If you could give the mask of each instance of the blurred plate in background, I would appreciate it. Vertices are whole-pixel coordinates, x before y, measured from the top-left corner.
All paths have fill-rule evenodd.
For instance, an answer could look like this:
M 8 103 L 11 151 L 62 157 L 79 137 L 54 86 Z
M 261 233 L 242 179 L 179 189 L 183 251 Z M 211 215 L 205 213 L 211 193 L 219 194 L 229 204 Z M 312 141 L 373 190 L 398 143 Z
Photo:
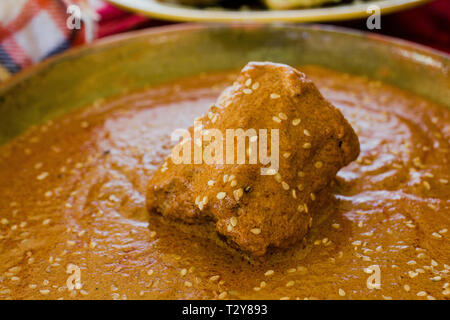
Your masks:
M 278 22 L 312 22 L 346 20 L 366 17 L 369 16 L 366 9 L 371 5 L 376 4 L 380 9 L 382 14 L 390 13 L 410 8 L 429 1 L 430 0 L 385 0 L 361 2 L 357 1 L 350 3 L 339 3 L 322 7 L 300 9 L 284 10 L 251 9 L 243 10 L 234 10 L 222 8 L 204 8 L 166 3 L 155 0 L 106 0 L 114 5 L 152 17 L 164 20 L 179 21 L 225 22 L 257 22 L 261 23 Z

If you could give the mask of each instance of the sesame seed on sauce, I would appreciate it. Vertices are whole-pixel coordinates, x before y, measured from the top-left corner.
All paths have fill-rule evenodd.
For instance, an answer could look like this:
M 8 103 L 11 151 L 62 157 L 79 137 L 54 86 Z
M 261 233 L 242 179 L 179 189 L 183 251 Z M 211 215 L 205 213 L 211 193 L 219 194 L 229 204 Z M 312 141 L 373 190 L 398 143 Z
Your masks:
M 291 280 L 292 281 L 288 281 L 286 284 L 286 287 L 291 287 L 295 285 L 295 281 Z
M 423 185 L 425 189 L 430 190 L 431 188 L 431 187 L 428 181 L 423 181 L 422 184 Z
M 311 147 L 311 143 L 307 143 L 309 142 L 305 143 L 302 145 L 303 150 L 304 149 L 310 149 Z
M 225 192 L 219 192 L 219 194 L 218 192 L 216 196 L 217 198 L 217 199 L 221 200 L 225 198 L 226 194 Z
M 322 168 L 323 164 L 321 161 L 316 161 L 314 165 L 317 169 Z
M 270 96 L 271 99 L 276 99 L 280 98 L 280 95 L 275 93 L 271 93 Z
M 236 201 L 240 201 L 239 200 L 243 195 L 243 190 L 244 189 L 240 188 L 233 191 L 233 196 Z
M 256 235 L 259 235 L 261 233 L 261 229 L 259 228 L 253 228 L 249 231 L 252 233 Z
M 244 90 L 243 88 L 243 93 L 246 94 L 251 94 L 254 92 L 250 89 L 246 88 Z
M 281 175 L 278 173 L 276 173 L 274 177 L 277 182 L 281 183 L 282 179 Z
M 285 190 L 289 190 L 290 187 L 289 186 L 286 182 L 282 181 L 281 184 L 282 184 L 282 188 Z
M 276 116 L 275 115 L 272 119 L 273 121 L 277 123 L 281 123 L 281 119 Z
M 268 270 L 263 274 L 266 276 L 272 276 L 274 274 L 274 270 Z
M 310 130 L 304 129 L 303 131 L 304 135 L 309 136 L 310 138 L 311 134 L 309 131 Z
M 292 120 L 292 125 L 294 126 L 298 126 L 296 125 L 300 124 L 301 120 L 300 118 L 297 118 Z
M 281 113 L 278 114 L 279 118 L 282 120 L 287 120 L 288 118 L 286 114 L 281 112 Z
M 42 173 L 36 177 L 38 181 L 39 180 L 42 180 L 48 177 L 49 175 L 49 173 L 48 172 L 44 172 Z
M 220 278 L 220 276 L 218 275 L 213 275 L 215 276 L 211 276 L 209 279 L 209 281 L 214 282 L 218 281 Z

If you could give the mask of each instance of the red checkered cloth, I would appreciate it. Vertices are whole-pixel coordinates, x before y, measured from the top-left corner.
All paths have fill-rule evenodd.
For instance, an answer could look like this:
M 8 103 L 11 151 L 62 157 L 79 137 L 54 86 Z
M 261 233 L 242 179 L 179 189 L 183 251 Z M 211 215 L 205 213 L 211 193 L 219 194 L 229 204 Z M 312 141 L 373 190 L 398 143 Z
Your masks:
M 139 15 L 128 13 L 113 7 L 100 0 L 0 0 L 0 81 L 28 66 L 75 45 L 82 44 L 87 40 L 105 36 L 144 26 L 153 25 L 149 20 Z M 73 20 L 68 20 L 74 14 L 67 8 L 72 5 L 76 5 L 81 9 L 82 17 L 81 29 L 69 28 L 67 24 L 73 24 Z M 97 24 L 97 20 L 102 22 Z
M 9 76 L 9 74 L 14 73 L 53 54 L 59 52 L 68 48 L 75 35 L 74 30 L 70 30 L 66 25 L 67 14 L 66 11 L 66 4 L 58 0 L 0 0 L 0 80 Z

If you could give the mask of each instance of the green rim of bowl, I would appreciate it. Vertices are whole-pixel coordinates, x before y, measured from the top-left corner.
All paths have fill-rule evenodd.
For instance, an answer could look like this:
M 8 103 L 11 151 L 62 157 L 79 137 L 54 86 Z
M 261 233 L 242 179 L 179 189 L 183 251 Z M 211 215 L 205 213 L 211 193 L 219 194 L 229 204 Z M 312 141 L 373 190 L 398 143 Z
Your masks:
M 364 76 L 391 84 L 424 97 L 445 106 L 450 107 L 449 56 L 408 42 L 377 35 L 324 26 L 286 25 L 208 25 L 184 24 L 155 28 L 116 36 L 85 46 L 73 49 L 30 68 L 14 76 L 0 85 L 0 144 L 8 141 L 30 127 L 102 99 L 124 94 L 178 78 L 208 72 L 214 72 L 240 68 L 249 61 L 273 61 L 298 66 L 308 64 L 318 65 L 339 71 Z

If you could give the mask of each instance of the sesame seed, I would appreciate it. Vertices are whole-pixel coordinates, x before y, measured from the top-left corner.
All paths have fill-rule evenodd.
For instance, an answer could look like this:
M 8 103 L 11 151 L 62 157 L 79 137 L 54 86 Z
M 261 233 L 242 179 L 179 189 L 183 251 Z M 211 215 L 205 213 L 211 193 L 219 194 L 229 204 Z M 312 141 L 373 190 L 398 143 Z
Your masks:
M 259 228 L 254 228 L 250 230 L 250 232 L 256 235 L 259 235 L 261 233 L 261 229 Z
M 296 125 L 300 124 L 301 120 L 300 118 L 297 118 L 292 120 L 292 125 L 294 126 L 298 126 Z
M 209 180 L 207 184 L 209 185 L 207 186 L 213 186 L 215 182 L 214 180 Z
M 332 227 L 335 229 L 339 229 L 340 228 L 340 224 L 334 223 L 333 225 L 332 223 Z
M 50 292 L 51 291 L 47 289 L 44 289 L 40 290 L 40 293 L 43 295 L 48 295 Z
M 282 188 L 285 190 L 289 190 L 289 186 L 286 182 L 282 181 L 281 184 L 282 184 Z
M 240 201 L 239 200 L 243 195 L 243 190 L 244 189 L 240 188 L 233 191 L 234 200 L 235 199 L 236 201 Z
M 223 292 L 221 292 L 218 297 L 220 299 L 225 299 L 227 297 L 228 293 L 225 291 Z
M 303 133 L 307 136 L 311 136 L 310 132 L 308 131 L 310 130 L 304 129 Z
M 49 173 L 48 172 L 45 172 L 41 173 L 41 174 L 37 176 L 37 180 L 42 180 L 49 176 Z
M 271 93 L 270 96 L 271 99 L 276 99 L 280 98 L 280 95 L 275 93 Z
M 290 152 L 285 152 L 283 155 L 284 158 L 289 158 L 291 154 Z
M 410 290 L 410 286 L 406 284 L 404 286 L 404 290 L 407 292 L 411 291 Z
M 185 281 L 184 284 L 186 287 L 192 287 L 192 282 L 188 281 Z
M 216 197 L 220 200 L 225 198 L 226 194 L 225 192 L 219 192 Z
M 259 82 L 255 82 L 252 86 L 253 91 L 254 90 L 257 90 L 258 89 L 260 85 Z
M 292 197 L 295 199 L 297 199 L 296 190 L 294 189 L 292 189 Z
M 281 183 L 282 179 L 281 175 L 278 173 L 276 173 L 274 177 L 277 182 Z
M 344 290 L 343 289 L 339 289 L 339 295 L 341 296 L 345 296 L 346 294 Z
M 233 216 L 233 217 L 230 218 L 230 222 L 233 227 L 235 227 L 237 224 L 237 218 Z
M 287 120 L 287 118 L 288 118 L 286 114 L 281 112 L 281 113 L 278 114 L 279 118 L 283 120 Z
M 448 182 L 448 180 L 446 179 L 439 179 L 439 182 L 443 184 L 447 184 Z
M 274 122 L 280 123 L 281 121 L 278 117 L 274 116 L 272 119 L 274 120 L 272 121 L 276 121 Z
M 303 149 L 310 149 L 311 147 L 311 143 L 304 143 L 302 146 Z
M 303 191 L 304 189 L 304 188 L 303 184 L 298 184 L 297 187 L 299 190 L 299 191 Z
M 430 184 L 428 183 L 430 182 L 424 181 L 422 183 L 425 188 L 425 189 L 430 190 L 431 188 Z
M 323 165 L 324 164 L 320 161 L 317 161 L 314 165 L 317 169 L 321 168 Z
M 316 199 L 316 197 L 313 192 L 312 194 L 311 192 L 310 197 L 312 201 L 315 201 Z
M 290 281 L 286 283 L 286 287 L 291 287 L 295 285 L 295 281 L 291 281 L 293 280 Z
M 417 293 L 417 296 L 425 296 L 428 294 L 424 291 L 421 291 Z
M 218 275 L 213 275 L 215 276 L 212 276 L 208 279 L 213 282 L 214 282 L 219 280 L 220 276 Z
M 434 232 L 432 233 L 432 237 L 434 237 L 436 239 L 441 239 L 442 237 L 442 235 L 436 232 Z
M 186 270 L 185 268 L 181 270 L 180 273 L 181 276 L 185 276 L 187 273 L 187 268 Z
M 245 85 L 248 86 L 250 86 L 252 82 L 252 80 L 253 79 L 249 78 L 245 81 Z
M 253 91 L 250 89 L 247 88 L 243 89 L 244 94 L 251 94 Z
M 230 184 L 231 187 L 235 187 L 237 185 L 237 181 L 236 180 L 232 180 Z
M 264 275 L 267 276 L 272 276 L 274 274 L 274 270 L 269 270 L 267 271 L 266 271 Z

